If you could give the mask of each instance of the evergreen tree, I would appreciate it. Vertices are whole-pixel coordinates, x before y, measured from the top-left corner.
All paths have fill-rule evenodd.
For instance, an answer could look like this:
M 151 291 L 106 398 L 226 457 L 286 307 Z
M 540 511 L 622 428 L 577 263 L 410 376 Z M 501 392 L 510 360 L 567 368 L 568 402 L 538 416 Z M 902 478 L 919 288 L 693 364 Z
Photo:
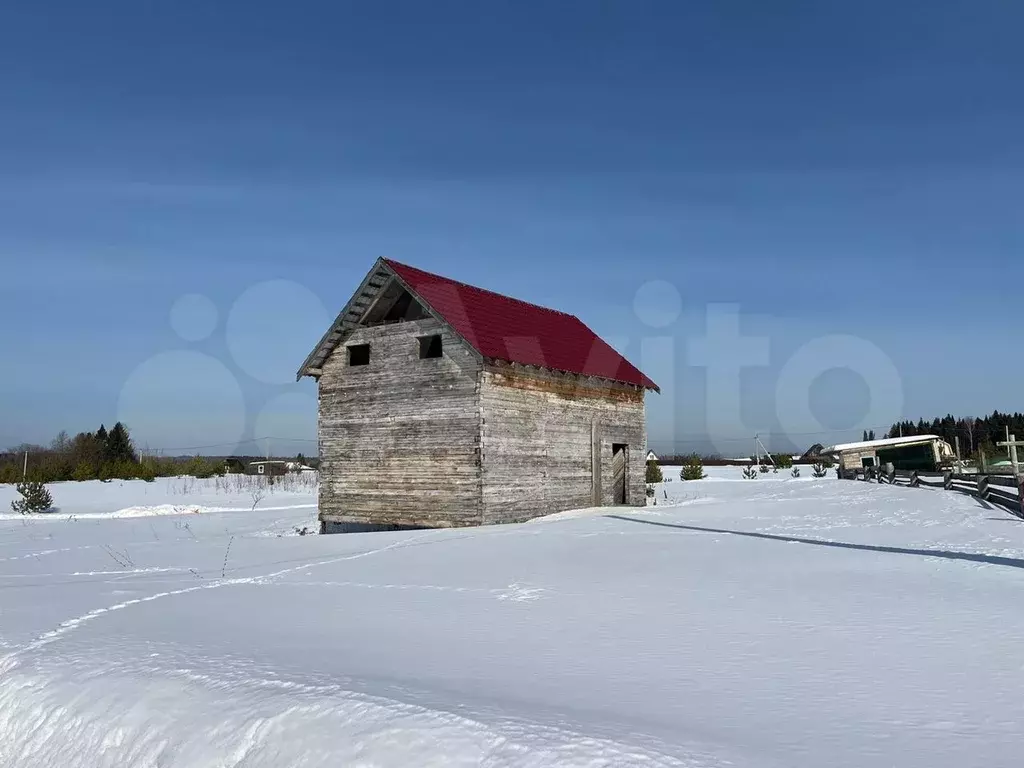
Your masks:
M 862 437 L 862 441 L 868 441 L 868 434 L 867 430 L 864 430 L 863 433 Z
M 699 480 L 708 477 L 704 472 L 702 462 L 699 456 L 695 454 L 689 458 L 688 463 L 681 469 L 680 476 L 680 480 Z
M 100 465 L 108 460 L 108 446 L 109 436 L 105 426 L 102 424 L 93 437 L 97 448 L 98 457 L 98 461 Z
M 12 502 L 11 506 L 14 511 L 21 514 L 44 512 L 52 507 L 52 497 L 42 482 L 29 481 L 18 484 L 16 488 L 23 498 Z
M 875 440 L 875 435 L 874 430 L 869 430 L 867 439 L 870 440 Z
M 128 431 L 121 422 L 117 422 L 109 433 L 106 443 L 106 460 L 115 464 L 134 463 L 138 460 Z

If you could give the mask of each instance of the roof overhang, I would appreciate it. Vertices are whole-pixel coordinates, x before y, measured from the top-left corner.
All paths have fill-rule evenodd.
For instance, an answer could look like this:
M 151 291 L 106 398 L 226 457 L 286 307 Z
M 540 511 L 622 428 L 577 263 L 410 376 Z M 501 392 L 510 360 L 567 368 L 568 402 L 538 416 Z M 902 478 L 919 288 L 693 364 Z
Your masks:
M 373 267 L 364 278 L 356 291 L 300 367 L 296 376 L 297 381 L 306 376 L 319 377 L 324 363 L 333 351 L 356 327 L 367 311 L 371 309 L 380 293 L 395 276 L 383 259 L 378 258 Z

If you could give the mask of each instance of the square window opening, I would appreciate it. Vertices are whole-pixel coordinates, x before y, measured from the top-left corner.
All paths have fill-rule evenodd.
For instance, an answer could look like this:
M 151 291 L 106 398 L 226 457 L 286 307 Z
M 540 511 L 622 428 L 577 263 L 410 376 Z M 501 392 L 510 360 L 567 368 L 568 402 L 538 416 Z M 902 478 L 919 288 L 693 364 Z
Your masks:
M 425 359 L 438 358 L 442 357 L 442 337 L 438 335 L 419 337 L 419 355 L 420 359 Z
M 264 474 L 264 465 L 261 464 L 257 466 L 257 470 L 258 474 Z
M 348 353 L 348 358 L 349 366 L 365 366 L 369 364 L 370 356 L 370 344 L 359 344 L 353 345 L 347 347 Z

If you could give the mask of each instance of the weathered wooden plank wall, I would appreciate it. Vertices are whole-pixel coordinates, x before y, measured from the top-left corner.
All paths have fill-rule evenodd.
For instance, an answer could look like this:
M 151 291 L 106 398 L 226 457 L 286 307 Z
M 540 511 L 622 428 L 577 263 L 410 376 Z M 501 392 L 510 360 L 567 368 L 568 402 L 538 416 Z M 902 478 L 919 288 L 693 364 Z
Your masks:
M 357 328 L 323 365 L 319 385 L 319 426 L 321 466 L 320 515 L 325 521 L 430 526 L 481 524 L 481 469 L 479 461 L 480 422 L 478 382 L 481 365 L 476 355 L 444 325 L 431 318 L 388 325 Z M 420 360 L 418 337 L 435 333 L 443 335 L 443 357 Z M 369 366 L 348 367 L 346 346 L 368 342 L 371 347 Z
M 481 375 L 480 394 L 483 522 L 488 524 L 520 521 L 562 510 L 612 503 L 613 492 L 607 480 L 611 477 L 612 443 L 629 444 L 628 501 L 636 506 L 646 504 L 643 469 L 646 446 L 643 393 L 629 387 L 614 385 L 581 385 L 571 378 L 540 371 L 526 371 L 488 364 Z M 601 494 L 595 497 L 595 475 Z

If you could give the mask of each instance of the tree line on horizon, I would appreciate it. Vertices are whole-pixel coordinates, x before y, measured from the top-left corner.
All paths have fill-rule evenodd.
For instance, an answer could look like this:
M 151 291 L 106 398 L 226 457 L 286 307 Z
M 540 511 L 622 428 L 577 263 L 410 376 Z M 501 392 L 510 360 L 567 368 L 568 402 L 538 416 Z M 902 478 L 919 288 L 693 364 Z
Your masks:
M 958 437 L 963 458 L 977 458 L 980 451 L 984 451 L 986 457 L 1001 456 L 1006 454 L 1006 449 L 998 447 L 997 443 L 1005 441 L 1008 433 L 1024 440 L 1024 414 L 1018 412 L 1012 413 L 1002 413 L 997 410 L 985 417 L 956 417 L 950 414 L 927 421 L 923 418 L 915 422 L 910 420 L 894 423 L 885 436 L 887 438 L 934 434 L 955 447 Z
M 224 464 L 210 458 L 195 456 L 185 460 L 141 455 L 136 449 L 128 429 L 123 423 L 118 422 L 108 431 L 102 423 L 96 432 L 82 432 L 70 438 L 66 431 L 61 431 L 49 446 L 24 445 L 0 455 L 0 483 L 16 483 L 25 480 L 43 482 L 130 479 L 152 480 L 157 477 L 190 474 L 200 477 L 208 477 L 225 472 Z M 28 455 L 27 473 L 25 463 L 26 451 Z

